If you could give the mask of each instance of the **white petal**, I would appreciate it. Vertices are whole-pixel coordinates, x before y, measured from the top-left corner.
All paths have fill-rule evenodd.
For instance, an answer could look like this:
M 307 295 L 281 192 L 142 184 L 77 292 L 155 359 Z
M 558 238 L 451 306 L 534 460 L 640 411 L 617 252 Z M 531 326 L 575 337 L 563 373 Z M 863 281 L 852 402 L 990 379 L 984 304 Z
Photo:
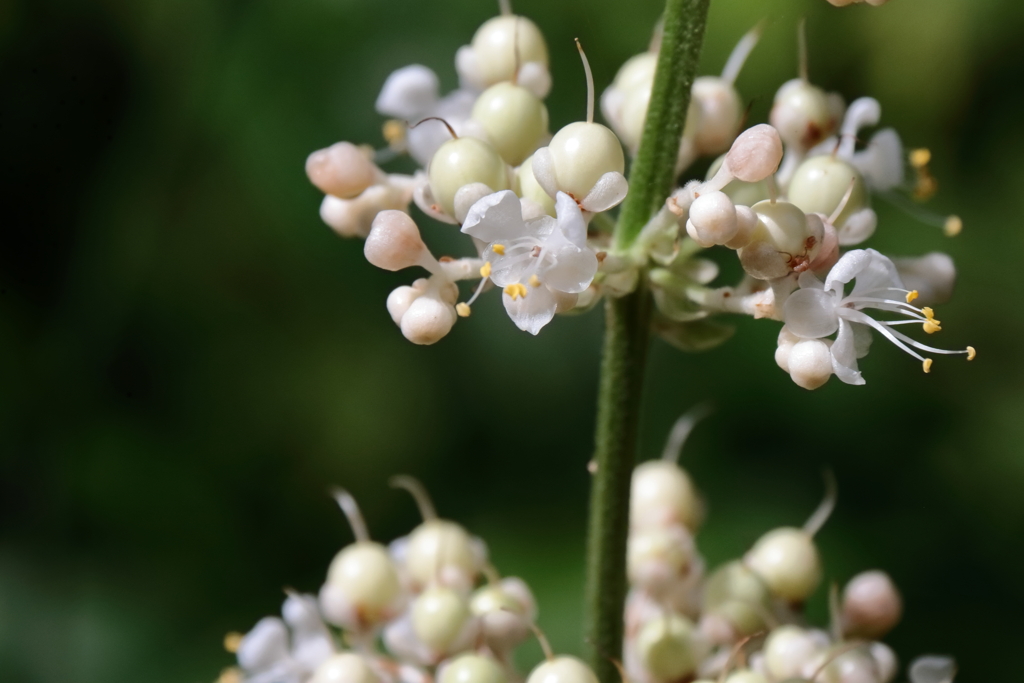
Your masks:
M 502 296 L 507 313 L 518 328 L 531 334 L 536 335 L 554 316 L 558 303 L 546 286 L 534 287 L 527 285 L 527 296 L 514 299 L 504 292 Z
M 842 292 L 843 286 L 853 280 L 866 266 L 871 259 L 870 250 L 851 250 L 842 256 L 832 268 L 826 278 L 825 289 Z
M 912 683 L 952 683 L 956 672 L 956 663 L 951 657 L 930 655 L 920 657 L 910 664 L 908 675 Z
M 854 155 L 851 162 L 861 173 L 870 189 L 874 191 L 885 192 L 904 183 L 904 154 L 901 139 L 895 130 L 888 128 L 880 131 L 872 137 L 866 149 Z
M 258 622 L 242 639 L 237 651 L 237 657 L 240 667 L 249 672 L 256 672 L 267 669 L 279 662 L 288 658 L 288 633 L 287 628 L 281 619 L 274 617 L 265 617 Z
M 470 45 L 465 45 L 460 47 L 457 51 L 455 59 L 455 64 L 458 75 L 461 88 L 470 88 L 478 91 L 483 89 L 479 66 L 479 61 L 475 52 Z
M 551 90 L 552 80 L 550 73 L 546 65 L 538 62 L 526 62 L 521 66 L 517 75 L 517 84 L 527 89 L 540 99 L 545 99 Z
M 534 177 L 543 190 L 550 196 L 554 198 L 558 192 L 557 181 L 550 149 L 547 147 L 541 147 L 532 154 L 532 170 Z
M 919 298 L 915 303 L 919 305 L 930 305 L 946 303 L 950 298 L 956 281 L 956 270 L 953 260 L 945 253 L 933 252 L 921 257 L 892 259 L 906 288 L 919 291 Z
M 471 183 L 461 187 L 456 193 L 454 198 L 455 218 L 461 223 L 465 221 L 469 211 L 474 204 L 481 199 L 494 193 L 493 189 L 482 183 Z
M 410 65 L 397 70 L 388 76 L 376 101 L 376 110 L 381 114 L 413 122 L 433 108 L 439 98 L 439 80 L 434 71 L 423 65 Z
M 570 242 L 579 247 L 586 247 L 587 225 L 580 208 L 570 196 L 562 192 L 557 192 L 556 205 L 557 225 L 563 236 Z
M 868 353 L 873 340 L 870 327 L 859 323 L 848 322 L 848 325 L 853 329 L 854 347 L 857 359 L 865 357 Z
M 857 274 L 854 288 L 851 292 L 850 296 L 869 296 L 873 295 L 892 296 L 892 293 L 884 291 L 890 289 L 903 289 L 903 284 L 893 263 L 888 257 L 872 249 L 865 250 L 872 256 L 864 268 Z
M 471 206 L 460 231 L 488 243 L 515 239 L 525 234 L 526 230 L 522 215 L 521 203 L 515 193 L 509 190 L 505 190 L 483 197 Z
M 837 231 L 838 241 L 841 246 L 850 246 L 858 244 L 866 240 L 875 232 L 877 225 L 877 215 L 872 208 L 865 208 L 850 215 Z
M 628 191 L 628 183 L 622 174 L 612 171 L 602 175 L 581 203 L 584 209 L 590 212 L 595 213 L 606 211 L 622 202 L 625 198 Z
M 866 384 L 858 369 L 857 361 L 855 333 L 852 324 L 844 320 L 839 320 L 839 332 L 836 339 L 831 348 L 833 372 L 842 381 L 848 384 L 859 385 Z
M 783 307 L 783 313 L 786 326 L 792 333 L 806 339 L 811 339 L 829 336 L 838 329 L 839 320 L 836 308 L 837 299 L 832 292 L 814 289 L 800 289 L 789 296 Z
M 552 255 L 556 260 L 555 264 L 540 271 L 538 275 L 543 283 L 555 290 L 570 293 L 579 293 L 585 291 L 590 285 L 597 271 L 598 263 L 595 253 L 588 247 L 581 248 L 569 243 L 564 243 L 552 250 Z
M 824 289 L 824 285 L 811 271 L 805 271 L 798 276 L 798 283 L 801 288 L 808 289 L 817 289 L 821 290 Z

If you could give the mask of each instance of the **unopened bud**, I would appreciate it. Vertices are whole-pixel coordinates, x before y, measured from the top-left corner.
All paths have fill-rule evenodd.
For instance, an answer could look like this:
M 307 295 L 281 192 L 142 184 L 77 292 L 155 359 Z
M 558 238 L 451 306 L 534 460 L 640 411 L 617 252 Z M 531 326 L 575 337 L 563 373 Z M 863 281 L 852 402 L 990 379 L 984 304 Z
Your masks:
M 790 376 L 797 385 L 808 390 L 814 390 L 824 385 L 833 373 L 832 359 L 830 347 L 832 340 L 811 339 L 801 341 L 793 346 L 788 357 L 788 365 Z
M 406 213 L 395 210 L 387 210 L 379 213 L 374 220 L 364 245 L 364 254 L 370 263 L 385 270 L 395 271 L 416 265 L 430 264 L 433 260 L 422 239 L 418 228 L 412 218 Z
M 844 589 L 842 607 L 842 620 L 844 633 L 849 636 L 856 636 L 876 640 L 887 634 L 899 621 L 902 615 L 902 602 L 899 592 L 889 576 L 883 571 L 874 570 L 861 573 L 851 579 Z
M 762 579 L 772 593 L 785 600 L 795 603 L 801 602 L 811 595 L 820 583 L 822 572 L 820 558 L 812 536 L 802 529 L 790 527 L 783 527 L 772 530 L 760 538 L 744 558 L 744 563 Z M 791 375 L 798 358 L 797 353 L 801 345 L 806 341 L 795 345 L 789 359 Z
M 354 198 L 375 183 L 382 174 L 360 148 L 348 142 L 339 142 L 327 148 L 313 152 L 307 159 L 305 168 L 310 181 L 324 193 L 344 199 Z
M 736 208 L 730 198 L 722 192 L 717 191 L 699 195 L 691 205 L 686 226 L 688 235 L 702 246 L 709 247 L 713 245 L 725 244 L 735 237 L 738 228 L 737 213 Z
M 747 182 L 758 182 L 774 174 L 780 164 L 783 154 L 782 142 L 778 132 L 771 125 L 759 124 L 746 130 L 738 136 L 725 158 L 725 165 L 735 178 Z

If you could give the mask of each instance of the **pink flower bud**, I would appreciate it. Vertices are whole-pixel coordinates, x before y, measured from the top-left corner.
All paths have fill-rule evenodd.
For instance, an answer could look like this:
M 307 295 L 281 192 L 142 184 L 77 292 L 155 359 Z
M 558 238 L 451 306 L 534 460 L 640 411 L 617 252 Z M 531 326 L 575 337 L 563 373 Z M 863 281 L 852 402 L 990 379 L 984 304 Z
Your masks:
M 737 179 L 747 182 L 759 182 L 773 174 L 780 164 L 783 154 L 782 142 L 776 129 L 766 124 L 759 124 L 748 129 L 739 135 L 726 156 L 725 162 L 731 174 Z
M 416 265 L 428 264 L 433 260 L 423 242 L 416 224 L 406 213 L 396 210 L 387 210 L 379 213 L 374 220 L 369 234 L 364 245 L 364 253 L 369 263 L 386 270 L 395 271 Z
M 306 162 L 306 173 L 312 183 L 324 193 L 344 199 L 353 198 L 375 183 L 380 172 L 366 154 L 356 146 L 347 142 L 340 142 L 325 149 L 316 151 L 309 155 Z

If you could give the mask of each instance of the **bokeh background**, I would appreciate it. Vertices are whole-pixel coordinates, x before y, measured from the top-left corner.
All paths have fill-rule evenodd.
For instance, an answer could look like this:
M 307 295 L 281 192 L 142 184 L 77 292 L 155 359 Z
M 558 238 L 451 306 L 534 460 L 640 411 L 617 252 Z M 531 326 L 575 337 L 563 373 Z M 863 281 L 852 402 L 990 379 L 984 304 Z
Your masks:
M 432 66 L 454 88 L 453 53 L 497 7 L 488 0 L 4 0 L 0 5 L 0 164 L 3 168 L 0 277 L 0 679 L 28 683 L 204 682 L 230 663 L 221 637 L 279 609 L 283 585 L 313 591 L 350 532 L 326 491 L 343 484 L 360 499 L 375 536 L 389 541 L 418 522 L 409 498 L 386 487 L 390 474 L 413 473 L 430 486 L 440 511 L 487 538 L 499 569 L 526 577 L 539 595 L 542 625 L 560 651 L 579 651 L 582 560 L 601 312 L 555 322 L 534 340 L 513 327 L 492 295 L 441 344 L 425 349 L 405 342 L 383 309 L 386 294 L 412 276 L 378 271 L 363 261 L 360 242 L 340 240 L 317 217 L 320 197 L 301 172 L 306 154 L 341 139 L 382 144 L 374 97 L 389 71 L 414 61 Z M 697 358 L 654 342 L 642 421 L 642 455 L 655 457 L 675 416 L 702 400 L 718 406 L 688 444 L 683 458 L 709 502 L 710 518 L 697 541 L 712 565 L 741 554 L 765 529 L 802 522 L 821 498 L 821 468 L 832 466 L 840 481 L 840 506 L 820 537 L 829 580 L 842 581 L 864 568 L 886 567 L 906 593 L 906 618 L 888 640 L 906 660 L 924 652 L 956 653 L 964 681 L 1007 680 L 1020 668 L 1024 518 L 1024 412 L 1021 297 L 1024 70 L 1024 4 L 1002 0 L 895 0 L 883 8 L 832 8 L 823 0 L 714 0 L 702 72 L 717 72 L 739 35 L 767 17 L 766 35 L 738 82 L 755 121 L 764 119 L 775 88 L 796 73 L 796 21 L 808 17 L 812 79 L 847 96 L 875 95 L 908 145 L 932 147 L 941 190 L 932 207 L 964 216 L 965 231 L 952 240 L 882 204 L 880 230 L 870 245 L 900 256 L 945 249 L 956 257 L 961 276 L 955 301 L 941 309 L 946 346 L 976 345 L 977 361 L 938 360 L 932 373 L 881 340 L 863 364 L 867 387 L 831 383 L 813 394 L 797 388 L 772 362 L 777 323 L 741 320 L 734 340 Z M 660 9 L 656 0 L 515 0 L 516 9 L 536 20 L 549 37 L 555 88 L 548 102 L 555 127 L 583 116 L 585 84 L 571 38 L 581 37 L 602 88 L 625 59 L 644 48 Z M 442 254 L 464 249 L 446 226 L 425 225 L 426 238 Z M 823 589 L 810 610 L 824 616 Z

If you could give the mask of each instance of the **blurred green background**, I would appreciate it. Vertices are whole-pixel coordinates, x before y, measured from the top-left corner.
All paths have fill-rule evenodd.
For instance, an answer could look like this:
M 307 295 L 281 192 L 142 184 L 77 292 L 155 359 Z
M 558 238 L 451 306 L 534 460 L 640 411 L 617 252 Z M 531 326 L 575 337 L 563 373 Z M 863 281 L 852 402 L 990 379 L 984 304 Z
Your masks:
M 210 682 L 229 661 L 221 637 L 279 609 L 284 585 L 314 592 L 349 531 L 326 490 L 342 484 L 358 496 L 377 538 L 390 540 L 418 522 L 411 501 L 385 484 L 392 473 L 414 473 L 430 487 L 440 511 L 487 538 L 499 569 L 526 577 L 539 595 L 541 620 L 558 650 L 579 651 L 583 543 L 601 313 L 556 321 L 535 340 L 516 330 L 491 295 L 441 343 L 425 349 L 405 342 L 383 308 L 388 291 L 415 276 L 378 271 L 363 261 L 360 242 L 340 240 L 318 219 L 319 194 L 301 172 L 306 154 L 341 139 L 382 144 L 374 97 L 389 71 L 414 61 L 432 66 L 454 88 L 453 53 L 497 7 L 489 0 L 8 0 L 0 1 L 0 161 L 4 172 L 0 285 L 0 679 L 21 682 Z M 976 345 L 977 361 L 939 360 L 932 373 L 881 340 L 863 364 L 867 387 L 831 383 L 813 394 L 797 388 L 773 361 L 777 323 L 741 320 L 734 340 L 698 358 L 654 343 L 642 427 L 644 457 L 655 456 L 674 417 L 700 400 L 714 400 L 719 411 L 696 431 L 683 459 L 709 501 L 710 517 L 697 542 L 712 565 L 737 555 L 773 525 L 801 523 L 820 499 L 822 466 L 834 467 L 840 482 L 840 507 L 820 537 L 830 581 L 876 566 L 889 569 L 906 595 L 906 619 L 888 639 L 905 660 L 925 652 L 956 653 L 964 681 L 1008 680 L 1019 667 L 1024 601 L 1024 420 L 1020 262 L 1024 246 L 1018 211 L 1024 159 L 1024 4 L 1005 0 L 894 0 L 886 7 L 834 9 L 823 0 L 714 0 L 702 72 L 717 72 L 740 34 L 768 17 L 766 36 L 738 83 L 755 121 L 764 120 L 774 90 L 796 70 L 795 24 L 808 17 L 812 78 L 852 98 L 873 94 L 908 145 L 932 147 L 942 188 L 933 208 L 963 215 L 965 232 L 953 240 L 882 205 L 880 230 L 870 245 L 899 256 L 945 249 L 956 258 L 961 276 L 955 301 L 940 310 L 945 346 Z M 655 0 L 515 0 L 516 10 L 535 19 L 549 37 L 555 88 L 549 100 L 554 127 L 578 119 L 584 112 L 584 84 L 572 37 L 582 38 L 602 89 L 625 59 L 644 48 L 660 8 Z M 449 227 L 424 223 L 425 237 L 442 254 L 464 249 Z M 824 615 L 822 590 L 811 612 Z

